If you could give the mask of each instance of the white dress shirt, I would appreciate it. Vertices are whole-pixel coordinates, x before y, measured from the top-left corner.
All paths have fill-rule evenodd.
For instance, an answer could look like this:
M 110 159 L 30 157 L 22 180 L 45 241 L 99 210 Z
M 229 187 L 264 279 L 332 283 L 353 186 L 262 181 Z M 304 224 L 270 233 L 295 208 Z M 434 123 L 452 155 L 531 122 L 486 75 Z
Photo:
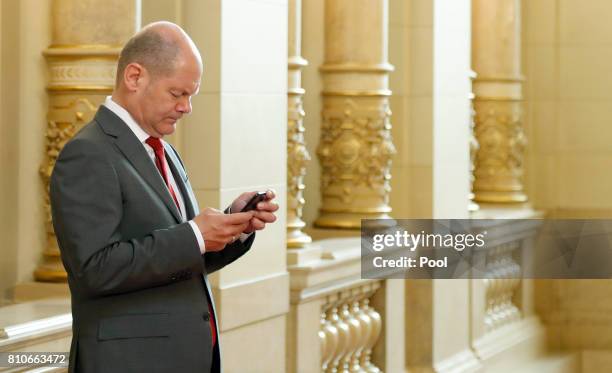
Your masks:
M 146 141 L 150 136 L 140 127 L 127 110 L 112 100 L 112 96 L 107 96 L 104 103 L 105 106 L 123 120 L 135 135 L 144 147 L 153 163 L 155 164 L 155 154 L 153 148 L 146 143 Z M 184 199 L 177 185 L 173 175 L 168 166 L 168 162 L 165 162 L 166 170 L 170 184 L 174 191 L 179 204 L 180 213 L 184 222 L 186 220 L 186 211 Z M 195 222 L 192 219 L 189 223 L 197 240 L 201 253 L 205 253 L 205 242 L 202 234 L 199 228 Z M 159 139 L 163 142 L 165 140 Z

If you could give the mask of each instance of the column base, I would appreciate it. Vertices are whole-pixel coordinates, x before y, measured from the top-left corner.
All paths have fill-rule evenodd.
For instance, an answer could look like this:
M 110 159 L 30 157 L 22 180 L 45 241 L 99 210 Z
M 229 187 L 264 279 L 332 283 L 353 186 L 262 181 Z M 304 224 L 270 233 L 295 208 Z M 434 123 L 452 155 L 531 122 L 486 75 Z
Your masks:
M 25 282 L 18 284 L 9 291 L 9 297 L 13 302 L 20 303 L 39 299 L 63 297 L 70 298 L 70 291 L 67 283 L 46 283 L 33 281 L 31 282 Z
M 306 246 L 312 242 L 311 237 L 305 233 L 301 231 L 301 227 L 295 228 L 287 226 L 287 248 L 301 248 Z
M 287 253 L 287 266 L 296 265 L 302 265 L 311 262 L 317 261 L 321 259 L 322 253 L 322 248 L 318 245 L 314 244 L 310 244 L 303 247 L 297 248 L 288 248 Z
M 523 203 L 528 201 L 528 196 L 521 191 L 475 191 L 474 195 L 474 202 L 481 203 L 497 203 L 508 204 Z
M 319 240 L 333 238 L 358 237 L 360 236 L 360 230 L 338 229 L 332 229 L 310 228 L 306 228 L 305 231 L 315 242 Z
M 36 280 L 43 282 L 56 283 L 66 283 L 67 279 L 67 273 L 63 270 L 58 270 L 51 268 L 41 266 L 34 272 L 34 276 Z
M 59 249 L 55 249 L 43 254 L 43 263 L 38 266 L 34 272 L 34 276 L 35 280 L 42 282 L 63 283 L 67 283 L 67 274 L 61 261 L 60 256 Z
M 314 226 L 318 228 L 333 229 L 358 230 L 361 228 L 361 219 L 392 219 L 392 217 L 385 212 L 369 213 L 360 213 L 338 212 L 327 212 L 321 211 L 321 213 L 314 223 Z
M 524 203 L 511 204 L 493 203 L 486 203 L 480 204 L 479 210 L 470 213 L 470 218 L 475 219 L 530 219 L 545 218 L 545 213 L 538 210 L 534 210 L 530 203 L 526 202 Z

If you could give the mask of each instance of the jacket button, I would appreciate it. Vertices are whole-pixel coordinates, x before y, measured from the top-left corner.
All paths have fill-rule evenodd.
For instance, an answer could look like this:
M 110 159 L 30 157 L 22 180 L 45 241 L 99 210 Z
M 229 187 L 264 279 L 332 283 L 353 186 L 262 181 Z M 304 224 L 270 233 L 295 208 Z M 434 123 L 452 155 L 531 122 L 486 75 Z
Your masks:
M 172 276 L 171 279 L 172 281 L 176 281 L 177 279 L 177 277 L 176 276 Z
M 203 315 L 203 319 L 204 321 L 208 321 L 210 320 L 210 316 L 209 313 L 204 313 Z

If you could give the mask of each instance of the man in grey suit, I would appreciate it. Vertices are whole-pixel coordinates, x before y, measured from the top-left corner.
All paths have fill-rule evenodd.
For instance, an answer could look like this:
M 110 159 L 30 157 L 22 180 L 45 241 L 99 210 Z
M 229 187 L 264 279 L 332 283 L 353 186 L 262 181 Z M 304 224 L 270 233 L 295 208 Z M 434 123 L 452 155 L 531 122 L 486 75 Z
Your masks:
M 267 191 L 267 199 L 250 212 L 239 212 L 255 192 L 242 193 L 225 213 L 208 207 L 200 212 L 182 162 L 173 147 L 161 139 L 174 131 L 178 119 L 191 112 L 191 97 L 198 92 L 202 73 L 202 61 L 196 46 L 184 31 L 172 23 L 160 22 L 146 27 L 129 40 L 122 50 L 117 69 L 117 80 L 114 92 L 99 109 L 94 119 L 67 143 L 59 156 L 51 178 L 50 190 L 53 221 L 72 296 L 73 332 L 69 371 L 77 372 L 221 372 L 221 364 L 214 304 L 206 276 L 244 255 L 252 245 L 256 231 L 275 221 L 274 192 Z

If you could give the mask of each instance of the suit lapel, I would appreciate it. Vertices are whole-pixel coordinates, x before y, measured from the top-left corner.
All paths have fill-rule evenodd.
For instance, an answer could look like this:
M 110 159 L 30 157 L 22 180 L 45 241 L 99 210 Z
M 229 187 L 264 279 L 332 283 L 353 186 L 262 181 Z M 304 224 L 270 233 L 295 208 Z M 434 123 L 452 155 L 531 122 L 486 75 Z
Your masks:
M 142 177 L 155 191 L 176 219 L 178 223 L 182 222 L 181 215 L 168 190 L 162 177 L 147 153 L 144 147 L 125 123 L 107 108 L 102 105 L 96 114 L 95 119 L 105 133 L 114 138 L 114 142 L 116 146 Z

